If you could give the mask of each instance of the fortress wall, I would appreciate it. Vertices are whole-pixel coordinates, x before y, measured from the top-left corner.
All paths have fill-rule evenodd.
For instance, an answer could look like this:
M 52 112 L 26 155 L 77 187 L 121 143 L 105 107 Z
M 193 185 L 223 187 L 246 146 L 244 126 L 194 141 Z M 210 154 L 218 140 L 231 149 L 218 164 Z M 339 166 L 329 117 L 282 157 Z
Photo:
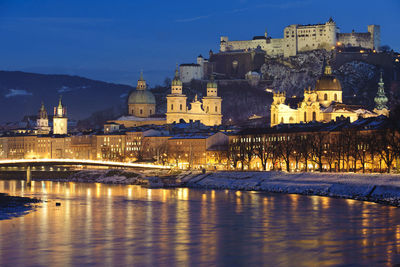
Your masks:
M 366 33 L 358 33 L 352 32 L 354 33 L 339 33 L 338 36 L 338 42 L 339 42 L 346 46 L 350 46 L 357 47 L 359 46 L 370 49 L 374 49 L 374 41 L 371 35 L 372 34 L 368 32 Z

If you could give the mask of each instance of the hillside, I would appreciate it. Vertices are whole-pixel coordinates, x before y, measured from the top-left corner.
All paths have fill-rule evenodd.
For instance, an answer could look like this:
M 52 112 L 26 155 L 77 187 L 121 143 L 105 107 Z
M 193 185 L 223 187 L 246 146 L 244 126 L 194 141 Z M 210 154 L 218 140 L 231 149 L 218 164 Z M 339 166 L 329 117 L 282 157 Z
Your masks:
M 389 99 L 389 104 L 395 105 L 400 92 L 398 81 L 393 81 L 393 77 L 400 75 L 398 64 L 394 62 L 390 55 L 382 54 L 364 55 L 368 57 L 360 57 L 360 54 L 344 54 L 324 51 L 326 50 L 317 50 L 309 52 L 301 53 L 296 56 L 288 58 L 267 58 L 265 64 L 261 67 L 261 72 L 266 79 L 272 80 L 271 88 L 275 90 L 284 91 L 290 96 L 302 97 L 304 88 L 310 87 L 314 87 L 317 79 L 322 74 L 324 61 L 326 59 L 331 59 L 331 64 L 333 68 L 333 73 L 337 76 L 341 83 L 343 91 L 343 99 L 345 103 L 352 104 L 361 104 L 372 108 L 374 104 L 373 100 L 377 91 L 377 85 L 380 75 L 380 71 L 383 71 L 385 86 L 385 90 Z
M 92 80 L 76 76 L 62 75 L 54 75 L 38 74 L 15 71 L 0 71 L 0 122 L 21 120 L 26 115 L 36 115 L 42 101 L 43 101 L 49 114 L 52 114 L 54 108 L 58 103 L 59 96 L 62 95 L 63 102 L 67 107 L 68 117 L 76 120 L 80 120 L 89 117 L 92 113 L 103 110 L 112 110 L 116 113 L 120 113 L 125 107 L 126 99 L 129 92 L 133 87 Z

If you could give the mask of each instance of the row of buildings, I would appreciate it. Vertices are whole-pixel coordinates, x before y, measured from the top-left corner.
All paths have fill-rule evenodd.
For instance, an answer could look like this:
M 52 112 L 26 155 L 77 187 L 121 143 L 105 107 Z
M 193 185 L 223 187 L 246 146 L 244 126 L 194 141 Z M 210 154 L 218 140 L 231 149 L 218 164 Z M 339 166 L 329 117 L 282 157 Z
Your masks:
M 87 159 L 126 162 L 153 162 L 182 169 L 234 170 L 273 170 L 284 169 L 288 171 L 383 171 L 395 168 L 399 171 L 400 149 L 400 138 L 399 127 L 384 116 L 363 118 L 351 123 L 349 119 L 340 119 L 326 123 L 317 122 L 293 124 L 282 124 L 275 127 L 256 128 L 239 130 L 233 127 L 208 127 L 199 123 L 138 127 L 123 129 L 112 123 L 106 124 L 103 131 L 82 133 L 70 135 L 55 135 L 9 134 L 0 137 L 0 158 L 15 159 L 52 158 Z

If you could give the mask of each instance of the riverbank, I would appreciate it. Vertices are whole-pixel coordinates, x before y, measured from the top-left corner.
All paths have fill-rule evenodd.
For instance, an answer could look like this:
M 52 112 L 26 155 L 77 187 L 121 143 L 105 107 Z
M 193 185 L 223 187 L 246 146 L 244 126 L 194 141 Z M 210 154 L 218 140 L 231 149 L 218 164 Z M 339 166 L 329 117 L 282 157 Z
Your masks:
M 182 179 L 182 184 L 190 188 L 228 189 L 233 190 L 260 191 L 278 193 L 283 193 L 325 196 L 351 199 L 375 202 L 397 206 L 400 206 L 400 174 L 363 174 L 341 173 L 295 173 L 273 172 L 219 172 L 192 176 L 188 176 Z
M 11 196 L 8 195 L 3 193 L 0 193 L 0 220 L 10 219 L 14 217 L 18 217 L 24 215 L 34 208 L 34 204 L 41 202 L 41 200 L 34 198 L 23 197 Z

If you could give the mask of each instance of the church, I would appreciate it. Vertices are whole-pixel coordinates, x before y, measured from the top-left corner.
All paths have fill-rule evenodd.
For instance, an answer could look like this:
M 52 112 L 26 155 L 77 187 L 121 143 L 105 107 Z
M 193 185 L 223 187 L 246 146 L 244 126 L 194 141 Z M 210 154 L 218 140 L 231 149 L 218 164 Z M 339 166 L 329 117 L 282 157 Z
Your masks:
M 377 106 L 373 112 L 365 109 L 359 106 L 349 105 L 342 103 L 342 88 L 339 80 L 333 75 L 331 66 L 327 63 L 323 74 L 317 81 L 314 89 L 309 88 L 304 90 L 304 98 L 301 102 L 294 105 L 287 99 L 284 92 L 273 93 L 273 102 L 271 105 L 271 127 L 283 123 L 296 123 L 316 121 L 323 122 L 328 122 L 339 117 L 350 118 L 351 123 L 355 121 L 360 117 L 367 118 L 382 115 L 388 116 L 389 111 L 386 105 L 388 100 L 384 93 L 384 85 L 381 75 L 379 86 L 378 94 L 375 100 Z
M 198 121 L 207 126 L 217 126 L 222 124 L 222 109 L 221 111 L 222 98 L 217 95 L 217 85 L 212 76 L 210 81 L 207 84 L 207 94 L 200 101 L 196 95 L 194 100 L 190 103 L 190 107 L 187 106 L 187 96 L 182 91 L 182 82 L 179 77 L 178 69 L 176 69 L 174 78 L 171 87 L 171 93 L 167 97 L 167 109 L 166 118 L 168 124 L 175 123 L 184 122 L 188 123 L 192 121 Z
M 129 94 L 127 106 L 128 106 L 128 115 L 123 116 L 109 122 L 118 124 L 123 125 L 128 128 L 146 125 L 163 125 L 167 123 L 165 117 L 159 114 L 156 114 L 156 101 L 154 96 L 147 88 L 147 84 L 143 77 L 143 73 L 141 72 L 139 80 L 137 82 L 136 90 L 134 90 Z

